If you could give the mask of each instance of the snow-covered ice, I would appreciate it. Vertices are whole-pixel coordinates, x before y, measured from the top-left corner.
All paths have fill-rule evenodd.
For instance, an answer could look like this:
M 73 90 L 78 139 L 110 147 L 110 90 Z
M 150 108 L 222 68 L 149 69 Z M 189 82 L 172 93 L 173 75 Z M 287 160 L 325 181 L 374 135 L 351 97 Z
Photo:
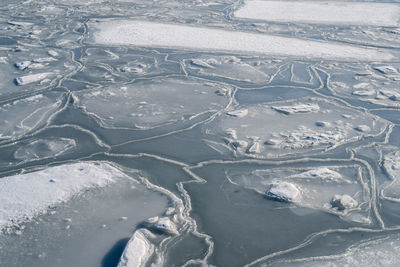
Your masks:
M 272 184 L 268 191 L 266 193 L 267 197 L 277 200 L 281 201 L 294 202 L 298 201 L 300 197 L 300 192 L 298 188 L 293 184 L 286 182 L 277 182 L 273 184 Z
M 244 5 L 234 12 L 234 16 L 238 18 L 244 18 L 277 22 L 308 23 L 342 25 L 367 25 L 396 27 L 400 25 L 400 7 L 394 3 L 380 3 L 344 1 L 273 1 L 245 0 Z
M 77 105 L 100 120 L 103 125 L 107 127 L 119 127 L 144 129 L 164 125 L 170 123 L 176 123 L 188 120 L 192 117 L 205 112 L 210 112 L 214 113 L 224 108 L 230 102 L 230 95 L 224 96 L 214 93 L 223 86 L 218 84 L 208 85 L 203 82 L 193 79 L 171 78 L 163 78 L 159 79 L 154 79 L 150 81 L 144 80 L 118 87 L 112 87 L 73 92 L 78 101 Z
M 175 24 L 170 24 L 144 21 L 126 20 L 106 20 L 99 22 L 89 22 L 89 29 L 91 32 L 91 41 L 98 44 L 109 45 L 129 45 L 146 47 L 182 49 L 209 51 L 227 51 L 236 53 L 290 56 L 305 58 L 314 58 L 348 60 L 374 60 L 378 58 L 383 61 L 394 59 L 392 53 L 372 49 L 332 43 L 294 38 L 281 37 L 272 35 L 232 31 L 214 28 L 208 28 Z
M 25 85 L 41 81 L 48 77 L 52 75 L 52 73 L 39 73 L 35 74 L 31 74 L 15 78 L 15 83 L 18 85 Z M 28 65 L 27 67 L 29 67 Z
M 17 225 L 27 221 L 45 212 L 50 207 L 69 200 L 74 196 L 92 188 L 104 187 L 115 182 L 117 178 L 126 177 L 126 175 L 108 163 L 102 162 L 82 162 L 80 163 L 67 164 L 54 167 L 49 167 L 42 170 L 24 174 L 18 174 L 0 179 L 0 228 Z
M 142 229 L 137 229 L 134 233 L 128 242 L 121 257 L 118 267 L 142 267 L 146 265 L 146 263 L 154 251 L 154 245 L 150 242 L 146 236 L 146 230 Z

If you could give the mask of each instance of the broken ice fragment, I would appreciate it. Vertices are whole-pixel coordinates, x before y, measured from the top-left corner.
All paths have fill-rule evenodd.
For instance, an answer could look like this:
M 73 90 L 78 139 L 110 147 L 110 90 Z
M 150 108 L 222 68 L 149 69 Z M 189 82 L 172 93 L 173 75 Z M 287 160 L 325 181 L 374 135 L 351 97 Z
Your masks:
M 241 118 L 246 116 L 248 113 L 248 109 L 238 109 L 240 110 L 235 110 L 227 112 L 226 114 L 230 116 L 235 117 Z
M 331 204 L 333 208 L 337 208 L 339 210 L 351 209 L 357 207 L 358 203 L 358 202 L 348 195 L 344 194 L 345 195 L 335 195 L 332 199 Z
M 146 230 L 140 229 L 136 231 L 128 242 L 121 257 L 118 267 L 141 267 L 145 266 L 150 257 L 154 251 L 154 245 L 147 239 L 146 235 Z
M 298 113 L 306 113 L 319 111 L 319 107 L 318 104 L 315 104 L 309 103 L 307 104 L 297 104 L 290 106 L 272 106 L 272 110 L 273 109 L 279 112 L 283 113 L 287 115 Z
M 21 70 L 23 70 L 27 68 L 31 63 L 31 61 L 21 61 L 23 62 L 19 62 L 15 63 L 15 67 Z
M 266 193 L 267 197 L 268 197 L 275 200 L 287 202 L 294 202 L 298 200 L 299 200 L 300 195 L 300 191 L 294 184 L 286 182 L 278 182 L 273 184 L 272 184 L 269 189 Z
M 43 80 L 44 79 L 51 75 L 53 73 L 39 73 L 37 74 L 32 74 L 15 78 L 15 80 L 14 80 L 17 85 L 25 85 Z
M 145 222 L 149 228 L 154 230 L 158 232 L 164 233 L 170 235 L 179 235 L 176 225 L 171 219 L 167 217 L 163 217 L 159 218 L 158 216 L 150 218 Z
M 318 121 L 317 123 L 316 121 L 316 126 L 323 127 L 329 127 L 330 125 L 330 123 L 328 122 L 322 121 Z
M 246 152 L 249 153 L 256 154 L 260 153 L 260 144 L 258 142 L 254 142 L 247 150 Z
M 370 127 L 366 125 L 360 125 L 356 127 L 355 126 L 355 130 L 356 130 L 360 132 L 366 132 L 370 131 Z

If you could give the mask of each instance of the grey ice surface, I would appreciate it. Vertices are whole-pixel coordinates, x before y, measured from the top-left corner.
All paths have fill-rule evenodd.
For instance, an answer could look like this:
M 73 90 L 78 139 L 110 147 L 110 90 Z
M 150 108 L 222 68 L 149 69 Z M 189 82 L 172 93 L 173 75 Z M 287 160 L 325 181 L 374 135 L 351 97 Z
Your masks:
M 37 267 L 68 266 L 359 266 L 399 266 L 400 202 L 400 5 L 400 1 L 311 1 L 289 1 L 187 0 L 0 0 L 0 214 L 0 266 Z M 340 16 L 333 14 L 336 9 L 342 11 Z

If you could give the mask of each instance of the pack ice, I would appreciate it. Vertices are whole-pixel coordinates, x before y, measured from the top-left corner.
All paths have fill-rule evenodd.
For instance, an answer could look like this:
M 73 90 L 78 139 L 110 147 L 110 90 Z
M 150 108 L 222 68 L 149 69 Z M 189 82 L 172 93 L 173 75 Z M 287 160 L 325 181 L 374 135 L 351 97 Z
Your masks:
M 25 161 L 29 161 L 31 160 L 47 158 L 57 156 L 72 148 L 76 146 L 75 140 L 67 138 L 49 138 L 47 139 L 41 139 L 33 141 L 25 145 L 20 146 L 14 153 L 14 157 L 19 160 Z
M 94 43 L 106 45 L 130 45 L 144 47 L 182 49 L 206 51 L 224 51 L 242 54 L 260 54 L 290 56 L 306 58 L 353 60 L 359 61 L 362 60 L 370 61 L 378 58 L 382 61 L 390 60 L 394 58 L 392 54 L 374 49 L 364 48 L 347 45 L 335 44 L 326 42 L 283 37 L 263 34 L 232 31 L 214 28 L 208 28 L 175 24 L 170 24 L 144 21 L 124 20 L 104 20 L 99 22 L 89 22 L 89 28 L 91 35 L 90 41 Z
M 128 242 L 121 257 L 118 267 L 141 267 L 145 265 L 149 258 L 154 252 L 154 245 L 150 242 L 146 236 L 148 230 L 140 229 L 135 231 L 135 232 L 131 238 Z
M 243 170 L 239 171 L 228 171 L 227 176 L 230 181 L 235 184 L 247 188 L 252 189 L 261 194 L 265 194 L 268 199 L 286 202 L 292 202 L 300 206 L 321 210 L 341 216 L 345 219 L 365 223 L 369 223 L 368 212 L 368 202 L 370 198 L 369 190 L 361 176 L 360 167 L 356 166 L 334 166 L 328 167 L 323 166 L 308 169 L 286 168 L 258 169 L 247 171 Z
M 334 1 L 273 1 L 245 0 L 244 5 L 234 12 L 234 16 L 240 18 L 263 20 L 278 22 L 310 23 L 321 24 L 344 25 L 363 25 L 386 26 L 399 26 L 400 18 L 400 8 L 397 4 L 383 3 L 377 3 Z
M 400 202 L 400 151 L 397 151 L 386 154 L 384 157 L 384 160 L 383 165 L 391 180 L 391 181 L 383 185 L 382 192 L 383 197 L 398 202 Z
M 125 85 L 121 87 L 115 87 L 87 90 L 79 92 L 73 92 L 78 101 L 77 105 L 100 120 L 101 124 L 106 127 L 117 127 L 146 129 L 163 125 L 170 123 L 184 121 L 193 118 L 202 113 L 209 112 L 214 113 L 224 108 L 230 101 L 230 94 L 224 95 L 215 93 L 227 87 L 216 83 L 208 84 L 193 79 L 173 78 L 161 78 L 159 79 L 145 80 Z
M 69 200 L 74 196 L 92 188 L 104 187 L 115 182 L 117 178 L 126 177 L 121 171 L 109 164 L 104 162 L 80 162 L 82 163 L 67 164 L 54 167 L 49 167 L 39 171 L 11 176 L 0 179 L 0 229 L 20 224 L 32 219 L 36 216 L 45 213 L 48 208 Z
M 212 138 L 219 137 L 220 142 L 224 142 L 230 149 L 238 155 L 244 155 L 254 157 L 264 157 L 268 158 L 327 149 L 365 136 L 378 134 L 385 128 L 386 123 L 370 115 L 344 107 L 324 99 L 316 98 L 305 98 L 301 100 L 293 100 L 285 102 L 280 102 L 239 106 L 227 112 L 205 127 L 205 132 L 210 134 Z
M 58 94 L 48 93 L 50 94 L 40 94 L 29 97 L 16 100 L 10 103 L 3 104 L 0 108 L 0 139 L 13 138 L 17 138 L 37 128 L 43 124 L 47 118 L 55 112 L 61 103 L 60 95 Z

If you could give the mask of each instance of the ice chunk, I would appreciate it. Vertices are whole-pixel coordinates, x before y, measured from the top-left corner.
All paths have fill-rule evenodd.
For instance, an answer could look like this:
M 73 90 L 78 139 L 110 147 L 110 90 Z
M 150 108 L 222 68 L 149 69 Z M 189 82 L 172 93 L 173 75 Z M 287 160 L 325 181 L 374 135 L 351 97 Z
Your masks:
M 362 96 L 372 96 L 376 95 L 376 90 L 356 90 L 358 91 L 353 91 L 352 93 L 353 95 Z
M 27 69 L 26 68 L 30 65 L 31 65 L 32 62 L 30 61 L 21 61 L 23 62 L 19 62 L 15 63 L 15 67 L 21 70 Z
M 154 230 L 158 232 L 164 233 L 170 235 L 179 235 L 176 224 L 168 217 L 160 217 L 162 218 L 156 217 L 152 217 L 147 220 L 146 223 L 149 228 Z
M 316 124 L 316 126 L 323 127 L 329 127 L 332 125 L 328 122 L 322 121 L 317 121 Z
M 312 103 L 308 104 L 297 104 L 290 106 L 272 106 L 273 109 L 277 111 L 288 115 L 298 113 L 302 113 L 315 112 L 319 110 L 319 106 L 317 104 L 313 104 Z
M 135 231 L 135 232 L 131 238 L 128 242 L 121 257 L 118 267 L 144 267 L 152 254 L 153 254 L 154 250 L 154 246 L 147 238 L 145 234 L 145 230 L 141 229 Z
M 191 63 L 194 65 L 206 68 L 214 68 L 214 67 L 203 60 L 199 59 L 192 59 Z
M 300 197 L 300 191 L 297 187 L 297 186 L 291 183 L 285 182 L 278 182 L 280 183 L 275 183 L 271 185 L 270 189 L 266 192 L 266 195 L 270 198 L 281 201 L 294 202 L 296 202 Z
M 131 20 L 105 20 L 98 22 L 93 21 L 89 23 L 89 30 L 91 34 L 93 42 L 106 45 L 131 45 L 149 47 L 184 49 L 207 51 L 227 51 L 236 53 L 293 56 L 306 58 L 342 59 L 349 60 L 365 60 L 369 61 L 378 58 L 381 60 L 389 60 L 394 59 L 393 55 L 388 52 L 382 52 L 378 50 L 311 40 L 305 40 L 262 34 L 223 30 L 221 29 L 198 27 L 183 25 Z
M 382 3 L 348 2 L 338 1 L 272 1 L 246 0 L 244 5 L 235 12 L 234 16 L 240 18 L 245 18 L 281 22 L 293 22 L 323 24 L 344 25 L 363 25 L 386 26 L 399 26 L 400 7 L 396 4 Z
M 387 198 L 400 202 L 400 151 L 397 151 L 386 154 L 384 157 L 384 163 L 383 165 L 388 174 L 391 179 L 391 181 L 386 183 L 383 187 L 382 191 L 384 196 Z
M 358 206 L 358 202 L 348 195 L 335 195 L 332 200 L 331 203 L 333 208 L 337 208 L 339 210 L 351 209 L 356 207 Z
M 233 117 L 237 117 L 241 118 L 246 116 L 248 113 L 248 109 L 237 109 L 239 110 L 235 110 L 227 112 L 226 114 Z
M 90 188 L 103 187 L 115 182 L 118 177 L 126 177 L 126 175 L 108 163 L 102 162 L 80 162 L 82 163 L 67 164 L 48 168 L 30 173 L 11 176 L 0 179 L 0 229 L 9 226 L 13 226 L 31 219 L 47 210 L 49 206 L 53 206 L 69 200 L 74 196 Z
M 124 87 L 111 87 L 74 92 L 74 94 L 78 100 L 76 104 L 90 114 L 96 117 L 104 127 L 119 127 L 147 129 L 173 123 L 183 122 L 192 118 L 199 114 L 207 112 L 213 113 L 223 109 L 229 103 L 230 95 L 222 96 L 215 93 L 215 91 L 222 86 L 216 83 L 211 86 L 207 85 L 200 81 L 187 78 L 162 78 L 158 79 L 145 80 L 125 85 Z
M 32 74 L 15 78 L 15 83 L 18 85 L 25 85 L 36 82 L 40 81 L 52 75 L 52 73 L 40 73 L 36 74 Z
M 36 159 L 40 159 L 57 156 L 72 148 L 76 146 L 74 139 L 62 138 L 58 139 L 54 138 L 52 139 L 44 139 L 36 140 L 24 146 L 21 146 L 15 151 L 14 156 L 15 158 L 20 160 L 27 161 Z
M 366 125 L 360 125 L 356 127 L 355 126 L 355 130 L 356 130 L 360 132 L 366 132 L 370 131 L 370 127 Z

